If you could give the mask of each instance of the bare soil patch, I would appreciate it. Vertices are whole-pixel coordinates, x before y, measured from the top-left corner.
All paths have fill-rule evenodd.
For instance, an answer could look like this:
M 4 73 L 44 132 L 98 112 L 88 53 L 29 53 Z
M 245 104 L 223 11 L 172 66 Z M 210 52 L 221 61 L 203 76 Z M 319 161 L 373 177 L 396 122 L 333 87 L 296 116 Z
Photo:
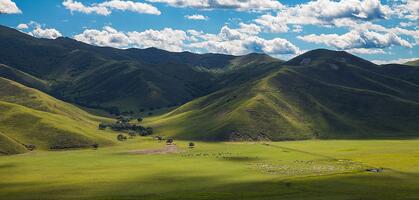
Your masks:
M 161 154 L 166 154 L 177 153 L 181 152 L 181 149 L 176 146 L 177 145 L 171 144 L 173 145 L 168 145 L 163 148 L 157 149 L 150 149 L 134 150 L 127 152 L 130 154 L 142 154 L 146 155 Z

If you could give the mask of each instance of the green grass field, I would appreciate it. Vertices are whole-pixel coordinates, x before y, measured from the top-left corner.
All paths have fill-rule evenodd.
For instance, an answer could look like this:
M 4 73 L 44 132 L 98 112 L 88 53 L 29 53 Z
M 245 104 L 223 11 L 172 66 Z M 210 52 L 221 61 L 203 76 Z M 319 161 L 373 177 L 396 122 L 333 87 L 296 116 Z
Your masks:
M 168 154 L 132 154 L 133 150 L 143 150 L 167 148 L 165 144 L 146 137 L 138 137 L 109 147 L 104 147 L 97 150 L 89 149 L 70 151 L 46 151 L 38 150 L 24 154 L 0 157 L 0 199 L 152 199 L 323 199 L 404 199 L 408 200 L 419 199 L 419 140 L 320 140 L 262 143 L 237 143 L 208 143 L 196 142 L 196 148 L 188 149 L 186 141 L 175 141 L 180 152 Z M 382 172 L 377 173 L 364 171 L 370 168 L 385 168 Z

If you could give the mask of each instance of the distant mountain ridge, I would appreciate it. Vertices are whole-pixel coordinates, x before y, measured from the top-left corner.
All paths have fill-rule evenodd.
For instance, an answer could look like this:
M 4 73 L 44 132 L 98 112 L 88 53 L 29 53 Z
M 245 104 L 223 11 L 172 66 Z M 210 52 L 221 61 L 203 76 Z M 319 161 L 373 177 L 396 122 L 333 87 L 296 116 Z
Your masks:
M 3 50 L 0 54 L 0 63 L 16 69 L 46 82 L 49 86 L 48 93 L 54 96 L 67 101 L 91 107 L 106 108 L 118 108 L 122 111 L 152 110 L 152 109 L 182 104 L 197 97 L 211 93 L 222 87 L 219 82 L 237 83 L 250 80 L 254 77 L 266 72 L 275 67 L 272 63 L 280 64 L 282 61 L 260 54 L 251 54 L 252 59 L 244 59 L 249 56 L 236 56 L 217 54 L 195 54 L 188 52 L 170 52 L 154 48 L 142 49 L 128 49 L 124 50 L 106 47 L 97 47 L 67 38 L 58 38 L 54 40 L 35 38 L 10 28 L 0 26 L 0 46 Z M 239 74 L 243 73 L 241 81 L 236 79 L 229 81 L 229 77 L 236 77 L 231 74 Z M 251 76 L 247 75 L 249 70 L 253 71 Z

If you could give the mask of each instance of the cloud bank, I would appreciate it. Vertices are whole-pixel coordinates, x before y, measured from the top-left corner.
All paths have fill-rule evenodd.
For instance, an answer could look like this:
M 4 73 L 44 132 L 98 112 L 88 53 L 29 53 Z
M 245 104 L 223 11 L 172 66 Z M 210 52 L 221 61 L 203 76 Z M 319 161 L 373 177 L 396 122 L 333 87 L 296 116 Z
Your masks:
M 119 48 L 127 48 L 131 47 L 142 48 L 154 47 L 176 52 L 185 51 L 190 51 L 204 53 L 210 52 L 213 53 L 220 53 L 237 55 L 241 55 L 254 52 L 265 53 L 273 55 L 288 54 L 297 54 L 300 50 L 288 40 L 280 38 L 276 38 L 268 40 L 258 37 L 259 30 L 257 26 L 251 25 L 241 24 L 240 28 L 234 29 L 224 26 L 218 34 L 209 34 L 194 30 L 190 30 L 186 31 L 167 28 L 160 30 L 153 30 L 151 29 L 140 32 L 135 31 L 129 32 L 118 31 L 112 27 L 106 26 L 101 30 L 91 29 L 87 29 L 82 33 L 74 36 L 74 39 L 90 44 L 101 46 L 109 46 Z
M 106 1 L 101 3 L 97 3 L 87 6 L 81 2 L 72 0 L 65 0 L 62 4 L 64 7 L 72 12 L 80 12 L 86 14 L 95 14 L 107 16 L 111 14 L 112 10 L 129 11 L 137 13 L 149 14 L 156 15 L 160 15 L 161 13 L 157 8 L 149 4 L 145 3 L 129 1 L 116 0 Z

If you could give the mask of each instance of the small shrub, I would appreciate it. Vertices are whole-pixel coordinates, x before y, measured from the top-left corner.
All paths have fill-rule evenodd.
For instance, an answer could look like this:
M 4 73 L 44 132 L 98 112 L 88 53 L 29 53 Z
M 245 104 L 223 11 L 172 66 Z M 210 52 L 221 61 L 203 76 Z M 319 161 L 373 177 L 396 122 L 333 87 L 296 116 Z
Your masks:
M 189 142 L 189 146 L 188 144 L 189 148 L 194 148 L 195 146 L 196 145 L 192 142 Z
M 36 146 L 33 144 L 30 144 L 26 145 L 26 148 L 30 151 L 32 151 L 36 149 Z
M 166 144 L 169 145 L 173 144 L 174 140 L 171 138 L 170 138 L 166 140 Z
M 117 139 L 119 141 L 123 141 L 127 139 L 127 137 L 121 134 L 118 134 Z
M 100 123 L 98 127 L 100 130 L 105 130 L 107 127 L 107 125 L 102 123 Z

